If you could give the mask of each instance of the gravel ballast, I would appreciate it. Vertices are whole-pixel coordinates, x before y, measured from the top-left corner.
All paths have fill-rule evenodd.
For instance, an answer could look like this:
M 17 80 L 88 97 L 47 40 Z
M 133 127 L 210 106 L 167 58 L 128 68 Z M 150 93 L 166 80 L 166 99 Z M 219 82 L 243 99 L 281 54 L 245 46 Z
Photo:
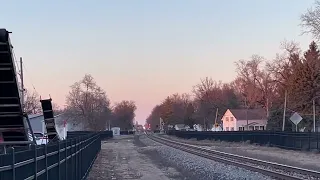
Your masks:
M 187 139 L 179 138 L 175 136 L 171 136 L 163 134 L 162 133 L 161 137 L 181 142 L 210 148 L 211 149 L 224 152 L 253 158 L 292 166 L 318 171 L 320 171 L 320 157 L 319 153 L 313 152 L 309 152 L 289 150 L 273 147 L 263 146 L 251 144 L 247 142 L 229 142 L 209 140 L 205 140 Z
M 155 146 L 158 153 L 162 159 L 172 166 L 174 166 L 182 172 L 189 175 L 194 180 L 212 180 L 216 179 L 223 180 L 269 180 L 273 178 L 271 178 L 256 172 L 249 171 L 241 168 L 221 163 L 217 162 L 184 152 L 158 143 L 150 139 L 143 135 L 139 137 L 141 142 L 148 146 Z
M 164 162 L 155 149 L 157 149 L 153 146 L 146 146 L 139 141 L 138 136 L 128 135 L 124 135 L 122 136 L 118 136 L 108 140 L 102 142 L 102 146 L 97 158 L 95 161 L 87 179 L 90 180 L 124 180 L 128 179 L 133 180 L 187 180 L 187 178 L 173 167 Z

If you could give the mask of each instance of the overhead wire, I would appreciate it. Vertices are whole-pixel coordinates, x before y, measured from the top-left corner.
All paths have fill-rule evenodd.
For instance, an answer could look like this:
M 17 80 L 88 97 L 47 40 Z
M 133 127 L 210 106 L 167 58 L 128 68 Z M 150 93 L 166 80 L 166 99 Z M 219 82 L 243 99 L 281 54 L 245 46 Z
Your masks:
M 31 76 L 29 77 L 27 77 L 30 82 L 31 86 L 32 84 L 33 90 L 37 93 L 38 93 L 36 89 L 32 80 Z M 27 73 L 28 74 L 30 75 L 30 73 L 28 73 L 28 71 L 25 65 L 24 64 L 23 62 L 22 65 L 23 67 Z
M 17 69 L 19 73 L 20 76 L 21 74 L 21 69 L 18 63 L 18 60 L 17 59 L 14 51 L 12 47 L 12 49 L 13 59 L 17 68 Z M 39 94 L 38 93 L 35 87 L 31 78 L 32 77 L 28 77 L 27 75 L 27 78 L 32 86 L 32 87 L 35 92 L 35 93 Z M 30 75 L 30 74 L 27 69 L 25 65 L 24 64 L 23 62 L 22 64 L 23 68 L 26 72 L 26 73 Z

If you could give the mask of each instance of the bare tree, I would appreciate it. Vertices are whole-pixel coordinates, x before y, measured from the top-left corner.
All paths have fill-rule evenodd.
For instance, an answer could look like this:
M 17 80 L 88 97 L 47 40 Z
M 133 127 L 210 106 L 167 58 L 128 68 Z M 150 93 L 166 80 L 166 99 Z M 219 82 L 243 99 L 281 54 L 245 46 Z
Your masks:
M 24 111 L 28 114 L 35 114 L 43 112 L 41 107 L 39 95 L 35 92 L 27 91 L 29 90 L 25 89 L 24 94 Z
M 313 8 L 308 9 L 305 13 L 301 15 L 300 20 L 301 18 L 301 24 L 304 29 L 303 33 L 308 33 L 312 35 L 313 37 L 319 41 L 320 39 L 320 3 L 319 1 L 315 1 L 315 7 Z
M 267 66 L 263 67 L 262 65 L 267 61 L 261 56 L 253 55 L 249 61 L 241 60 L 236 63 L 238 75 L 234 82 L 236 85 L 235 87 L 242 96 L 242 100 L 244 101 L 247 106 L 252 108 L 261 107 L 265 108 L 268 117 L 269 114 L 270 107 L 271 109 L 273 96 L 276 88 L 276 84 L 273 79 L 272 72 L 267 69 Z
M 151 129 L 154 130 L 158 128 L 159 126 L 159 122 L 161 114 L 161 107 L 160 105 L 156 105 L 152 110 L 149 116 L 147 117 L 146 122 L 146 123 L 151 125 Z
M 258 102 L 261 97 L 261 93 L 259 92 L 258 83 L 260 79 L 260 77 L 262 73 L 260 68 L 261 64 L 264 60 L 264 58 L 260 56 L 256 55 L 253 55 L 250 60 L 246 61 L 244 60 L 240 60 L 235 63 L 236 65 L 237 72 L 238 74 L 236 83 L 238 84 L 238 91 L 242 94 L 243 98 L 243 101 L 246 101 L 246 104 L 251 107 L 256 107 Z
M 53 113 L 56 115 L 63 114 L 65 111 L 65 109 L 61 108 L 58 104 L 53 102 L 52 105 Z
M 205 129 L 207 129 L 210 123 L 209 124 L 209 119 L 213 118 L 217 108 L 219 106 L 218 103 L 221 102 L 222 93 L 221 90 L 222 84 L 223 83 L 214 81 L 212 78 L 207 77 L 203 79 L 202 78 L 200 83 L 193 87 L 193 92 L 195 96 L 195 101 L 198 107 L 197 109 L 198 114 L 198 118 L 199 117 L 203 119 L 203 124 Z
M 160 120 L 161 117 L 166 125 L 184 124 L 182 123 L 191 124 L 192 122 L 193 115 L 194 109 L 193 111 L 192 101 L 189 94 L 183 93 L 185 94 L 180 94 L 176 93 L 167 97 L 167 98 L 163 100 L 161 104 L 155 106 L 150 114 L 147 119 L 147 123 L 151 124 L 152 129 L 156 129 L 159 126 Z
M 110 112 L 110 102 L 106 95 L 105 91 L 102 90 L 96 83 L 91 75 L 86 74 L 83 79 L 75 83 L 71 86 L 71 90 L 68 95 L 66 100 L 67 108 L 66 113 L 73 118 L 69 120 L 71 120 L 76 124 L 80 124 L 87 129 L 92 130 L 105 130 L 106 126 L 107 119 L 109 118 Z
M 281 45 L 282 53 L 277 53 L 275 59 L 271 61 L 266 63 L 266 68 L 267 70 L 270 74 L 271 78 L 274 83 L 274 91 L 273 96 L 274 102 L 282 102 L 286 90 L 288 92 L 292 86 L 295 82 L 292 82 L 291 78 L 295 73 L 293 70 L 293 65 L 300 61 L 301 51 L 299 44 L 293 41 L 285 41 L 281 43 Z
M 112 113 L 113 112 L 112 126 L 120 127 L 122 129 L 132 129 L 133 123 L 134 125 L 135 112 L 137 108 L 134 101 L 130 101 L 124 100 L 120 102 L 115 104 L 115 108 L 114 106 Z

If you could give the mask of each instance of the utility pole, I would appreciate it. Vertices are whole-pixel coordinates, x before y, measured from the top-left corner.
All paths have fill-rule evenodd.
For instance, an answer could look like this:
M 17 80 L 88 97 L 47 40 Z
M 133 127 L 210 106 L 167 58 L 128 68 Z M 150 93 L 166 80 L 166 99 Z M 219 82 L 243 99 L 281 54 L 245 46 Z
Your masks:
M 267 105 L 266 110 L 267 118 L 269 118 L 269 98 L 267 98 L 266 101 L 266 107 Z
M 245 101 L 246 115 L 247 127 L 247 131 L 249 131 L 249 127 L 248 114 L 248 108 L 247 101 L 247 97 L 245 97 Z
M 217 120 L 218 112 L 218 107 L 216 110 L 215 122 L 215 126 L 217 124 Z
M 21 101 L 23 113 L 25 111 L 24 100 L 24 91 L 25 91 L 24 87 L 23 72 L 23 66 L 22 57 L 20 57 L 20 72 L 21 70 L 20 74 L 21 86 Z
M 313 129 L 315 133 L 316 131 L 316 122 L 315 109 L 315 99 L 313 99 Z
M 285 90 L 285 96 L 284 105 L 283 116 L 282 131 L 286 130 L 285 129 L 285 120 L 286 112 L 287 98 L 287 90 Z
M 217 131 L 217 122 L 218 112 L 218 108 L 216 109 L 215 122 L 212 129 L 215 129 L 213 130 Z
M 206 131 L 206 117 L 204 117 L 203 126 L 203 130 Z

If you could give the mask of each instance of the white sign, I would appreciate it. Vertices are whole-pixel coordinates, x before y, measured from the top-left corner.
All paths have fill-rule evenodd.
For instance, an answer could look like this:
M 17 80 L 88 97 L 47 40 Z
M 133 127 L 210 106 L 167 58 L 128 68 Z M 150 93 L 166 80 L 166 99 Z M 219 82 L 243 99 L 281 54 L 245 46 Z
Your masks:
M 298 125 L 303 118 L 296 112 L 290 117 L 290 119 L 295 125 Z

